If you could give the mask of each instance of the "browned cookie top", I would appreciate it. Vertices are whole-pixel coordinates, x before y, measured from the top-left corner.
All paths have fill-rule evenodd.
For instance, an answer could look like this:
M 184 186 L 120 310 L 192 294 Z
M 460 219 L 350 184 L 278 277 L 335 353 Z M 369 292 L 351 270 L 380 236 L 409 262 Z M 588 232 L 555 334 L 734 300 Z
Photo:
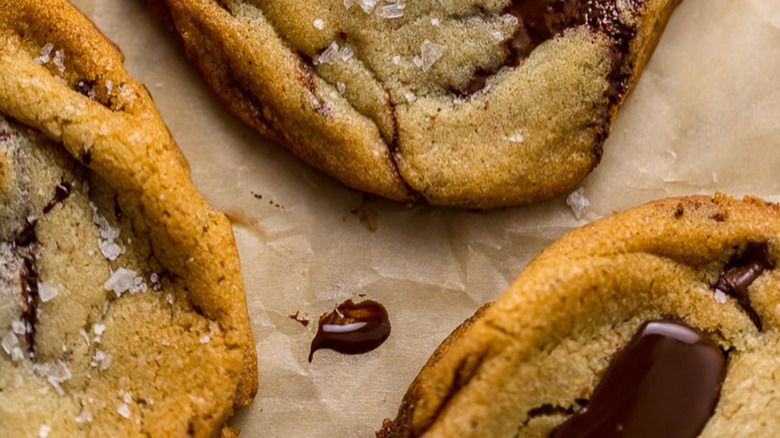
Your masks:
M 457 0 L 426 1 L 382 0 L 255 1 L 249 0 L 150 0 L 168 24 L 178 33 L 188 55 L 227 106 L 265 135 L 283 143 L 311 163 L 356 188 L 403 201 L 423 198 L 436 204 L 486 208 L 527 203 L 550 198 L 577 183 L 598 163 L 618 105 L 636 80 L 678 0 L 529 0 L 525 1 Z
M 637 419 L 644 421 L 671 405 L 688 416 L 656 422 L 652 425 L 677 424 L 693 437 L 774 436 L 780 433 L 780 423 L 775 413 L 780 404 L 779 364 L 780 344 L 780 274 L 776 268 L 780 259 L 780 207 L 751 197 L 741 201 L 718 195 L 711 197 L 688 197 L 654 202 L 602 220 L 568 234 L 540 254 L 497 301 L 463 324 L 439 347 L 408 390 L 395 421 L 387 421 L 379 436 L 569 437 L 603 419 L 606 411 L 626 416 L 606 426 L 629 428 Z M 664 348 L 636 347 L 648 331 L 680 335 L 678 339 L 703 349 L 704 353 L 666 343 L 672 355 L 664 358 Z M 672 369 L 637 385 L 631 374 L 653 362 Z M 665 399 L 658 391 L 683 385 L 701 389 Z M 663 401 L 645 405 L 646 411 L 630 411 L 648 397 Z M 635 390 L 634 395 L 616 404 L 616 393 Z M 614 374 L 620 379 L 633 380 L 615 389 Z M 564 426 L 551 433 L 567 420 L 576 421 L 576 426 Z M 623 371 L 606 371 L 610 365 Z
M 83 16 L 64 0 L 0 1 L 0 436 L 212 436 L 219 433 L 234 407 L 249 404 L 257 388 L 256 359 L 232 231 L 226 217 L 211 210 L 190 182 L 188 166 L 159 116 L 146 89 L 123 70 L 121 53 Z

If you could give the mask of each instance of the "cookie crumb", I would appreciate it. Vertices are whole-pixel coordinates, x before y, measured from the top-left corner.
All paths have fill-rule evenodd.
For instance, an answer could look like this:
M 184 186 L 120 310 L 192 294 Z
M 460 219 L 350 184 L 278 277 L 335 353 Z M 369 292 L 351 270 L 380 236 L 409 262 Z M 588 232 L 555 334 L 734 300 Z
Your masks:
M 674 216 L 675 218 L 679 218 L 683 216 L 685 211 L 684 205 L 682 203 L 678 203 L 675 209 Z
M 582 220 L 585 214 L 585 210 L 589 207 L 590 203 L 585 194 L 585 189 L 581 187 L 577 190 L 573 192 L 568 196 L 566 200 L 566 204 L 570 207 L 574 215 L 577 220 Z
M 345 94 L 346 90 L 346 85 L 342 82 L 338 81 L 336 85 L 337 85 L 337 89 L 340 94 L 343 95 Z

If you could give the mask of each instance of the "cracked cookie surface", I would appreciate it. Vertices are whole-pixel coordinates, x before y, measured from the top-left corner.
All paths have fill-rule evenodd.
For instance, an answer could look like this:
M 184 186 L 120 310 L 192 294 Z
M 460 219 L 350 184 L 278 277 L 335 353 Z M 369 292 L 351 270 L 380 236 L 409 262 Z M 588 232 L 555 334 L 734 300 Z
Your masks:
M 429 360 L 406 393 L 395 421 L 388 420 L 377 436 L 496 436 L 545 437 L 589 402 L 606 369 L 644 322 L 675 319 L 696 329 L 721 349 L 726 359 L 726 374 L 715 410 L 700 433 L 701 437 L 740 436 L 775 436 L 780 430 L 775 411 L 780 404 L 777 357 L 780 352 L 780 273 L 775 269 L 780 256 L 780 207 L 752 197 L 739 201 L 719 194 L 712 197 L 690 197 L 657 201 L 596 222 L 566 235 L 541 253 L 494 304 L 487 305 L 448 337 Z
M 282 143 L 310 163 L 352 187 L 401 201 L 424 199 L 433 204 L 488 208 L 536 202 L 558 195 L 584 178 L 601 159 L 602 147 L 618 107 L 641 72 L 678 0 L 448 0 L 444 1 L 366 0 L 271 1 L 241 0 L 149 0 L 170 28 L 175 31 L 194 65 L 226 106 L 265 136 Z
M 250 403 L 257 387 L 255 346 L 249 325 L 236 248 L 228 220 L 211 209 L 192 185 L 187 164 L 160 118 L 146 90 L 123 70 L 121 54 L 92 24 L 65 0 L 0 1 L 0 436 L 215 436 L 235 408 Z

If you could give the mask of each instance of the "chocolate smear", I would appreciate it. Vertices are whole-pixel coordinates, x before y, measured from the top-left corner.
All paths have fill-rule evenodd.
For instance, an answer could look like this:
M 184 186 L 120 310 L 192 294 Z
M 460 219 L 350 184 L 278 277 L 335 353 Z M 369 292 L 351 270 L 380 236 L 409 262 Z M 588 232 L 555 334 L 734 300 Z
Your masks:
M 635 30 L 620 22 L 616 0 L 513 0 L 503 13 L 517 17 L 519 24 L 517 30 L 504 44 L 505 60 L 503 66 L 520 66 L 536 47 L 562 33 L 567 29 L 587 25 L 591 30 L 608 35 L 615 41 L 613 57 L 615 69 L 610 79 L 612 83 L 607 95 L 613 103 L 619 101 L 628 89 L 628 75 L 622 72 L 623 59 L 628 52 L 630 39 L 634 36 Z M 467 86 L 456 92 L 462 96 L 467 96 L 483 89 L 488 78 L 496 73 L 497 69 L 493 70 L 478 69 Z M 633 1 L 629 6 L 642 2 Z
M 43 213 L 45 214 L 52 210 L 55 206 L 69 197 L 71 193 L 72 189 L 71 183 L 67 182 L 62 182 L 56 186 L 54 195 L 52 199 L 43 209 Z
M 22 269 L 20 275 L 22 290 L 22 295 L 25 307 L 21 317 L 25 322 L 27 327 L 25 335 L 27 343 L 28 352 L 30 359 L 34 358 L 36 324 L 37 320 L 38 307 L 40 300 L 38 285 L 38 275 L 35 258 L 31 256 L 24 257 Z
M 737 299 L 738 303 L 748 315 L 759 331 L 762 331 L 762 321 L 752 306 L 748 291 L 750 286 L 764 271 L 774 269 L 775 263 L 769 258 L 767 243 L 750 243 L 742 254 L 728 263 L 721 274 L 714 288 Z
M 608 438 L 613 437 L 650 438 L 696 438 L 711 417 L 718 401 L 726 369 L 726 360 L 723 352 L 710 340 L 698 331 L 681 322 L 673 321 L 652 321 L 644 323 L 629 343 L 615 358 L 595 390 L 588 404 L 550 434 L 550 438 Z
M 331 349 L 344 354 L 361 354 L 376 349 L 390 336 L 391 327 L 387 310 L 380 303 L 370 300 L 355 303 L 350 299 L 338 305 L 332 312 L 320 316 L 317 333 L 312 341 L 308 359 L 311 363 L 315 351 L 321 349 Z
M 27 216 L 25 219 L 24 224 L 22 229 L 18 235 L 14 240 L 14 245 L 17 247 L 26 247 L 31 245 L 37 242 L 37 236 L 35 228 L 36 228 L 38 220 L 35 216 Z

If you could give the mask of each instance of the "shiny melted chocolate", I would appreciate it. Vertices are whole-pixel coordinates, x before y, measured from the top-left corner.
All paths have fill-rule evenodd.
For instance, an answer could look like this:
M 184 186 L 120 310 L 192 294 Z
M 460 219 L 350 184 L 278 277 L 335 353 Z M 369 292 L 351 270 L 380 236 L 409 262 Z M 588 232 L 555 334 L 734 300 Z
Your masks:
M 750 243 L 742 254 L 728 263 L 721 274 L 716 284 L 715 289 L 737 298 L 738 303 L 745 311 L 759 330 L 762 331 L 762 321 L 752 306 L 748 292 L 749 286 L 766 270 L 774 269 L 775 263 L 769 258 L 767 243 Z
M 380 303 L 370 300 L 355 303 L 350 299 L 340 304 L 331 312 L 320 316 L 318 330 L 312 342 L 308 359 L 311 363 L 315 351 L 321 349 L 331 349 L 346 354 L 361 354 L 376 349 L 389 337 L 391 329 L 388 312 Z
M 698 331 L 678 321 L 651 321 L 641 326 L 638 332 L 612 362 L 587 405 L 551 433 L 550 438 L 606 438 L 613 437 L 650 438 L 694 438 L 700 433 L 714 412 L 725 376 L 726 362 L 723 352 L 710 340 Z
M 505 55 L 504 66 L 519 66 L 531 53 L 536 47 L 562 33 L 565 29 L 586 25 L 593 31 L 608 35 L 616 42 L 614 51 L 615 69 L 612 75 L 613 86 L 609 93 L 610 100 L 618 101 L 628 89 L 628 80 L 621 71 L 622 58 L 628 53 L 630 39 L 636 31 L 620 22 L 616 0 L 513 0 L 503 12 L 517 18 L 519 23 L 517 31 L 504 45 Z M 478 70 L 464 89 L 458 91 L 460 95 L 472 94 L 484 88 L 487 79 L 497 71 Z M 625 3 L 630 7 L 643 0 L 632 0 Z

